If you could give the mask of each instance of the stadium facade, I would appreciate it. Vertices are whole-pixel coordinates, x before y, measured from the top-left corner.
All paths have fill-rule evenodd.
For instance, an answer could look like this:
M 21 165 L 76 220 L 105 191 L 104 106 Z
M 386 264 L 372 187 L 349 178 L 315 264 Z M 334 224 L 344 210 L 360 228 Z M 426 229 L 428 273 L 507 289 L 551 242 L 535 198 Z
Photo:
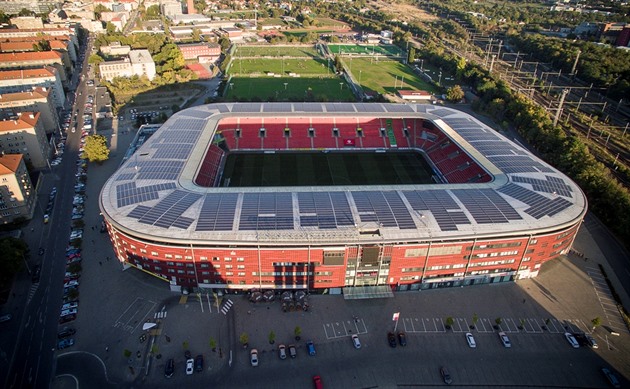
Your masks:
M 133 266 L 165 280 L 174 291 L 182 288 L 307 290 L 333 290 L 361 286 L 387 286 L 400 291 L 509 281 L 537 276 L 543 263 L 569 251 L 587 209 L 587 198 L 575 183 L 516 143 L 467 114 L 450 108 L 428 105 L 341 103 L 221 103 L 190 108 L 176 113 L 127 160 L 102 188 L 100 206 L 116 256 L 126 266 Z M 241 187 L 219 186 L 225 155 L 235 150 L 271 153 L 286 150 L 317 150 L 326 153 L 342 149 L 384 152 L 406 149 L 423 153 L 433 170 L 434 183 L 425 185 L 317 186 L 291 187 Z

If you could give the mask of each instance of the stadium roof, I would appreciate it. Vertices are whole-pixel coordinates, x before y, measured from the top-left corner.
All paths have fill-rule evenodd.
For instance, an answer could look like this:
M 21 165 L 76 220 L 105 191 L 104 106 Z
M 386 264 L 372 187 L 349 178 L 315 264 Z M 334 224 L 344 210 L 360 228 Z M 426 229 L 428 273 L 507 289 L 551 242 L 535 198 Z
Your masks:
M 115 172 L 102 189 L 100 203 L 102 214 L 121 232 L 148 239 L 181 244 L 298 245 L 410 242 L 526 235 L 547 232 L 571 225 L 584 216 L 587 204 L 584 194 L 570 179 L 523 148 L 469 115 L 454 109 L 430 105 L 368 103 L 220 103 L 189 108 L 175 114 L 128 160 Z M 313 117 L 422 118 L 431 120 L 494 178 L 488 183 L 455 184 L 307 187 L 259 187 L 253 188 L 201 187 L 194 184 L 194 178 L 212 140 L 220 119 L 233 116 L 250 117 Z

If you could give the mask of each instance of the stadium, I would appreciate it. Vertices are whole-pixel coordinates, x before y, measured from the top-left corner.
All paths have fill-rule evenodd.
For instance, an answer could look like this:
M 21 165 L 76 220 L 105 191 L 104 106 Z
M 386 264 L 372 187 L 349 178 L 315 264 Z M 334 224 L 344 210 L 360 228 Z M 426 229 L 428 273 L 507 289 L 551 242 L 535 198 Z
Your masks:
M 363 103 L 218 103 L 186 109 L 171 116 L 106 182 L 100 196 L 100 208 L 117 258 L 127 267 L 134 267 L 166 281 L 172 290 L 200 288 L 224 290 L 305 290 L 334 293 L 375 293 L 511 281 L 537 276 L 543 263 L 569 251 L 587 209 L 586 197 L 575 183 L 525 149 L 469 115 L 454 109 L 430 105 Z

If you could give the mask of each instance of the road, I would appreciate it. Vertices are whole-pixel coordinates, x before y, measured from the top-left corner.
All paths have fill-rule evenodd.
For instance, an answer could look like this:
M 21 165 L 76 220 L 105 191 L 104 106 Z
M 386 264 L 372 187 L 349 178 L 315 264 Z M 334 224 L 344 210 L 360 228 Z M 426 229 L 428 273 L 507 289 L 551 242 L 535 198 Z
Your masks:
M 13 338 L 13 351 L 7 361 L 7 370 L 2 372 L 2 388 L 49 388 L 55 369 L 55 350 L 57 343 L 58 322 L 63 290 L 62 284 L 65 271 L 65 253 L 70 226 L 73 192 L 66 189 L 74 185 L 75 162 L 79 154 L 80 131 L 73 133 L 69 132 L 62 163 L 48 172 L 44 173 L 42 183 L 39 187 L 39 204 L 46 204 L 52 186 L 58 188 L 55 204 L 48 224 L 43 224 L 43 208 L 38 206 L 25 237 L 31 248 L 31 253 L 37 253 L 37 247 L 45 248 L 44 255 L 36 259 L 41 259 L 41 274 L 39 283 L 30 287 L 26 303 L 22 308 L 21 321 L 14 320 L 13 328 L 6 332 L 16 334 Z M 76 87 L 77 93 L 76 106 L 80 107 L 80 115 L 86 96 L 86 86 L 81 80 L 87 71 L 87 57 L 84 61 L 81 71 L 74 72 L 71 85 Z

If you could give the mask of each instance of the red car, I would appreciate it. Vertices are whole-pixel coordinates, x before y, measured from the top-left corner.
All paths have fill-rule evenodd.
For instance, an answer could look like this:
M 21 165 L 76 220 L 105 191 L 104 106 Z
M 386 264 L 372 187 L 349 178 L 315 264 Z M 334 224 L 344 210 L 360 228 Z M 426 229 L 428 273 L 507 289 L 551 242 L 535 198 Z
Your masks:
M 321 389 L 323 388 L 321 378 L 320 376 L 313 376 L 313 381 L 315 389 Z

